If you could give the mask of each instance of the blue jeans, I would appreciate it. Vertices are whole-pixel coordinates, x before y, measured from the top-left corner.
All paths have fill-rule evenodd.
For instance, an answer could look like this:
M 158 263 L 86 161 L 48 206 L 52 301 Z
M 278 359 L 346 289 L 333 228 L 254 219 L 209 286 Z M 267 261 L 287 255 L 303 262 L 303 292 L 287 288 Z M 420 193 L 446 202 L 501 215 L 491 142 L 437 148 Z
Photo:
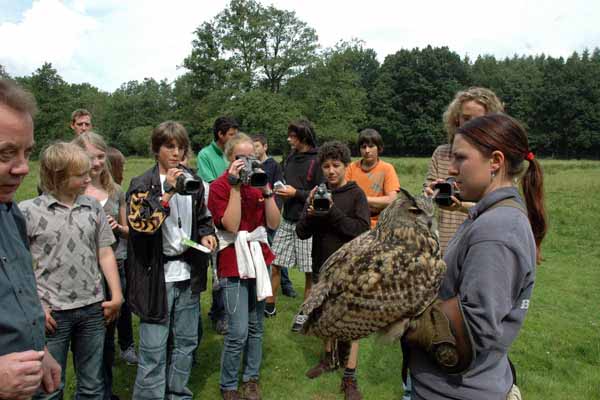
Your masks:
M 220 279 L 220 285 L 223 289 L 225 308 L 228 321 L 228 330 L 225 336 L 221 362 L 221 368 L 220 387 L 225 390 L 237 390 L 240 361 L 243 353 L 243 383 L 253 379 L 258 379 L 262 356 L 263 322 L 265 301 L 257 301 L 256 292 L 256 281 L 252 279 L 241 279 L 232 277 Z
M 412 390 L 412 384 L 410 376 L 410 374 L 407 374 L 407 379 L 406 383 L 403 383 L 403 390 L 404 388 L 403 396 L 401 400 L 411 400 Z
M 106 328 L 106 332 L 104 348 L 103 372 L 104 376 L 105 387 L 104 400 L 111 400 L 113 376 L 112 371 L 115 355 L 115 328 L 118 328 L 119 344 L 121 351 L 126 350 L 129 346 L 133 344 L 133 337 L 131 316 L 131 312 L 128 307 L 126 301 L 121 306 L 120 314 L 116 322 L 109 324 Z M 124 260 L 117 260 L 121 288 L 124 295 L 126 292 L 126 282 Z M 108 286 L 105 281 L 105 289 L 108 294 Z
M 74 399 L 95 399 L 99 400 L 103 399 L 104 383 L 102 366 L 103 360 L 103 350 L 105 335 L 105 330 L 103 310 L 100 303 L 95 303 L 90 305 L 70 310 L 58 311 L 52 311 L 52 316 L 58 325 L 55 333 L 46 336 L 46 343 L 49 351 L 62 368 L 60 389 L 49 395 L 36 395 L 35 398 L 54 399 L 62 399 L 65 383 L 68 351 L 70 344 L 73 355 L 73 362 L 77 380 Z
M 200 311 L 199 295 L 191 293 L 190 280 L 166 284 L 168 307 L 167 323 L 160 324 L 141 322 L 139 329 L 139 353 L 137 374 L 132 398 L 148 400 L 155 399 L 192 399 L 193 394 L 187 387 L 192 365 L 192 354 L 197 344 L 199 315 Z

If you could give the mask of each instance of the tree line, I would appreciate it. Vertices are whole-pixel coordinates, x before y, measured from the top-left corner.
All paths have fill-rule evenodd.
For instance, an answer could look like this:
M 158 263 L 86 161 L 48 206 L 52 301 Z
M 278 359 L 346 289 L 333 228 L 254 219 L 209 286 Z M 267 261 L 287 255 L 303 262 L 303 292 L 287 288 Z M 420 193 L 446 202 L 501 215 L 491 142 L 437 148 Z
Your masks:
M 457 91 L 472 86 L 482 86 L 494 90 L 505 104 L 506 112 L 523 122 L 529 132 L 531 145 L 537 155 L 560 158 L 600 158 L 600 48 L 573 54 L 568 58 L 539 55 L 498 59 L 491 55 L 481 55 L 474 59 L 463 57 L 446 47 L 401 49 L 379 63 L 376 52 L 359 40 L 341 41 L 332 48 L 320 49 L 316 31 L 298 18 L 294 12 L 263 5 L 253 0 L 232 0 L 224 10 L 195 29 L 191 52 L 180 64 L 186 71 L 172 82 L 152 78 L 124 83 L 111 94 L 88 84 L 70 84 L 63 79 L 50 63 L 45 63 L 29 76 L 10 77 L 0 64 L 0 76 L 12 78 L 33 92 L 41 110 L 36 119 L 36 141 L 42 146 L 56 139 L 71 137 L 68 127 L 71 110 L 84 107 L 93 112 L 96 129 L 126 154 L 148 155 L 148 140 L 152 127 L 164 120 L 174 119 L 183 123 L 189 131 L 195 152 L 212 140 L 212 123 L 219 114 L 237 117 L 243 131 L 250 133 L 263 132 L 269 137 L 271 153 L 286 152 L 287 125 L 291 120 L 303 117 L 313 121 L 320 142 L 334 138 L 353 144 L 359 131 L 367 127 L 380 130 L 386 145 L 385 155 L 396 156 L 429 156 L 436 146 L 447 141 L 441 120 L 442 113 Z

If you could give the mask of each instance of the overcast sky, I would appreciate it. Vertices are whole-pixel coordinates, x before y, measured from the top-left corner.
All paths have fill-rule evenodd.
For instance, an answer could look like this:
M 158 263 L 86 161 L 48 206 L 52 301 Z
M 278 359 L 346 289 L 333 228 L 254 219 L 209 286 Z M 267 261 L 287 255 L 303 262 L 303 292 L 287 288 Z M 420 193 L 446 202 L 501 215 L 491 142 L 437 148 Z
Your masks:
M 229 4 L 223 0 L 174 0 L 166 1 L 144 0 L 0 0 L 0 62 L 12 76 L 30 75 L 46 61 L 51 62 L 65 80 L 72 83 L 88 82 L 104 90 L 112 91 L 125 82 L 149 77 L 172 80 L 184 71 L 179 66 L 186 55 L 190 54 L 194 30 L 204 21 L 211 19 Z M 341 39 L 359 38 L 376 51 L 380 60 L 402 48 L 433 46 L 447 46 L 461 55 L 473 58 L 480 54 L 492 54 L 497 57 L 543 53 L 554 56 L 569 56 L 572 52 L 600 46 L 600 0 L 565 0 L 555 1 L 511 0 L 489 2 L 471 1 L 326 0 L 275 0 L 260 2 L 296 12 L 297 16 L 316 29 L 321 47 L 329 47 Z

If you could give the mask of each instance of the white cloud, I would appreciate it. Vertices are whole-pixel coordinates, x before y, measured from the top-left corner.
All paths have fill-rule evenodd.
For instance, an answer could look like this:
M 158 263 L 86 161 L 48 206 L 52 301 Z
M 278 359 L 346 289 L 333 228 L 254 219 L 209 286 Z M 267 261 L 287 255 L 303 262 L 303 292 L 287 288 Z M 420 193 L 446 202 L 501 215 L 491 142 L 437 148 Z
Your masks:
M 68 67 L 83 44 L 97 25 L 93 18 L 84 15 L 68 7 L 57 0 L 40 0 L 33 3 L 32 8 L 24 12 L 21 23 L 4 23 L 0 25 L 0 63 L 6 65 L 8 71 L 16 75 L 29 74 L 47 60 L 60 67 Z
M 147 77 L 174 79 L 183 71 L 176 69 L 190 52 L 193 32 L 201 23 L 213 17 L 228 4 L 225 0 L 202 1 L 182 0 L 161 1 L 155 0 L 36 0 L 18 23 L 0 21 L 0 61 L 12 75 L 29 75 L 45 61 L 51 61 L 64 79 L 70 82 L 88 82 L 110 92 L 122 83 Z M 590 49 L 600 44 L 600 26 L 596 22 L 600 16 L 600 3 L 583 0 L 556 0 L 541 2 L 530 0 L 506 0 L 502 3 L 473 1 L 452 2 L 429 0 L 410 2 L 387 0 L 356 1 L 288 0 L 274 0 L 276 7 L 295 11 L 298 17 L 317 30 L 322 47 L 332 46 L 340 39 L 360 38 L 377 51 L 380 59 L 402 48 L 433 46 L 447 46 L 462 56 L 466 54 L 473 58 L 480 54 L 493 54 L 499 57 L 544 53 L 555 56 L 567 56 L 586 47 Z M 270 4 L 271 0 L 263 0 L 263 4 Z

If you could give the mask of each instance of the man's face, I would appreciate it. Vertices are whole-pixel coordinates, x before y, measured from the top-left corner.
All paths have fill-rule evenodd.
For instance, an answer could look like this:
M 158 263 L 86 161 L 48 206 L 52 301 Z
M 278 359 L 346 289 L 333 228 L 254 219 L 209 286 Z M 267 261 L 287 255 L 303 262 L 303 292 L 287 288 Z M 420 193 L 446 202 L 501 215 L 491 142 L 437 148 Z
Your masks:
M 73 130 L 76 136 L 80 135 L 80 134 L 92 129 L 91 116 L 87 115 L 76 117 L 75 121 L 71 122 L 71 127 Z
M 33 133 L 33 122 L 30 115 L 18 112 L 9 108 L 4 105 L 0 105 L 0 203 L 7 203 L 12 202 L 14 195 L 22 181 L 29 171 L 28 161 L 34 144 Z
M 219 141 L 223 146 L 232 138 L 238 133 L 238 129 L 236 128 L 229 128 L 225 134 L 221 132 L 218 133 L 219 139 Z

